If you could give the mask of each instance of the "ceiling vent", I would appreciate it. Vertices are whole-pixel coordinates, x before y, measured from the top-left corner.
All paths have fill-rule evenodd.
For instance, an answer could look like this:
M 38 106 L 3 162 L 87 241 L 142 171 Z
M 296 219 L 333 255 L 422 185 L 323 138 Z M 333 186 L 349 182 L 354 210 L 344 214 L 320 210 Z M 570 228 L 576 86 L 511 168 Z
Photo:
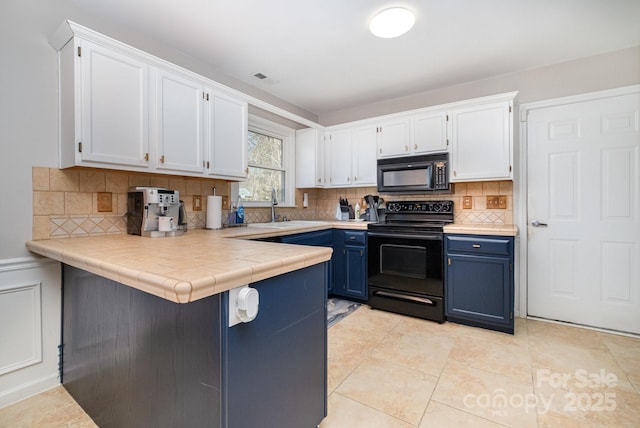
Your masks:
M 267 76 L 263 74 L 258 72 L 259 73 L 255 73 L 253 76 L 261 80 L 263 80 L 267 78 Z

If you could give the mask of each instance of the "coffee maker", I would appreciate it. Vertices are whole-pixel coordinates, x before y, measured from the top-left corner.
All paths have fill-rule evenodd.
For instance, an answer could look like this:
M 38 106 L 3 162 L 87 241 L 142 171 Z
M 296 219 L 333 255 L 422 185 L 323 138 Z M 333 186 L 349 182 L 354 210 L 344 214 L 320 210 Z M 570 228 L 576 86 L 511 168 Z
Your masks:
M 148 237 L 163 237 L 181 235 L 186 231 L 186 218 L 184 210 L 184 204 L 179 199 L 179 191 L 171 190 L 165 188 L 140 186 L 129 188 L 128 195 L 127 233 Z

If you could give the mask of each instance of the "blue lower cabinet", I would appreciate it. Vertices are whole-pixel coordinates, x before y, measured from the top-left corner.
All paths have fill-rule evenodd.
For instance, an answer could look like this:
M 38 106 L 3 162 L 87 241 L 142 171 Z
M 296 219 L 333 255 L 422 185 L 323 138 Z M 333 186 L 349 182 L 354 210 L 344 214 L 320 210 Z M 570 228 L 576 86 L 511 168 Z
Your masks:
M 280 236 L 276 242 L 313 246 L 320 246 L 332 248 L 333 246 L 333 233 L 331 229 L 327 230 L 323 230 Z M 334 256 L 332 256 L 332 261 L 328 264 L 329 273 L 327 285 L 327 293 L 328 295 L 332 293 L 333 285 L 333 273 Z
M 513 312 L 514 302 L 514 237 L 478 235 L 445 235 L 445 260 L 446 266 L 445 287 L 446 316 L 448 321 L 514 334 Z
M 367 231 L 361 231 L 334 229 L 333 277 L 333 283 L 332 294 L 343 297 L 366 301 L 368 297 L 367 274 Z
M 70 266 L 63 265 L 63 320 L 60 365 L 61 383 L 99 427 L 151 428 L 193 427 L 232 428 L 252 427 L 315 428 L 327 414 L 327 333 L 326 300 L 327 262 L 250 284 L 259 291 L 259 309 L 257 317 L 251 322 L 228 326 L 229 291 L 184 304 L 178 304 Z

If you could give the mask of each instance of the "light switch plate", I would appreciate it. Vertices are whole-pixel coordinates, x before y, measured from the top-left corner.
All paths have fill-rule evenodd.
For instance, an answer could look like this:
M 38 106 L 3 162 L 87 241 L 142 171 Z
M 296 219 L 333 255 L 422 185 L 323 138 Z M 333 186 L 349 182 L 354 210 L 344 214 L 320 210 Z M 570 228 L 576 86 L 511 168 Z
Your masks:
M 487 209 L 506 209 L 507 207 L 507 197 L 503 195 L 490 195 L 486 196 L 486 205 Z
M 201 195 L 195 195 L 193 196 L 192 211 L 202 211 L 202 199 Z
M 97 212 L 113 212 L 112 199 L 112 192 L 97 192 Z

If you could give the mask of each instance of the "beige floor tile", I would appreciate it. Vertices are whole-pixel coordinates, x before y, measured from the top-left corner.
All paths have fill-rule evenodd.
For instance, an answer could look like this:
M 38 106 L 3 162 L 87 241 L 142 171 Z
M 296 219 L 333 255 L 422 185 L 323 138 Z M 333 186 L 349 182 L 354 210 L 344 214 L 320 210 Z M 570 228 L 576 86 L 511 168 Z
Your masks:
M 494 422 L 435 401 L 431 400 L 425 413 L 419 428 L 439 428 L 443 427 L 470 428 L 498 428 L 504 426 Z
M 320 425 L 320 428 L 413 428 L 412 425 L 392 417 L 384 413 L 362 404 L 336 393 L 329 395 L 328 415 Z
M 489 341 L 466 336 L 460 336 L 457 339 L 449 355 L 449 360 L 461 364 L 495 373 L 501 375 L 508 376 L 523 382 L 531 382 L 532 378 L 531 371 L 531 359 L 527 348 L 513 344 L 496 343 Z
M 399 323 L 404 317 L 392 313 L 372 309 L 365 305 L 363 305 L 347 317 L 343 318 L 338 324 L 343 324 L 343 327 L 352 330 L 366 331 L 368 335 L 374 335 L 381 339 Z
M 419 423 L 425 410 L 437 381 L 437 377 L 427 375 L 421 372 L 407 368 L 390 361 L 374 358 L 370 358 L 359 365 L 356 369 L 336 390 L 339 394 L 350 398 L 414 425 Z
M 409 368 L 419 370 L 427 374 L 435 376 L 439 376 L 446 363 L 449 354 L 455 342 L 455 338 L 453 336 L 431 333 L 417 330 L 413 332 L 407 330 L 403 333 L 396 334 L 396 330 L 388 336 L 373 350 L 372 355 L 377 358 L 392 361 L 397 364 L 401 364 Z
M 598 332 L 588 329 L 529 319 L 527 322 L 527 329 L 530 346 L 534 347 L 540 344 L 553 344 L 570 345 L 590 349 L 606 350 L 607 348 L 601 336 Z
M 90 427 L 97 427 L 91 419 L 73 399 L 62 386 L 59 386 L 1 409 L 0 410 L 0 427 L 36 427 L 41 428 L 66 427 L 68 423 L 74 422 L 77 426 Z
M 636 392 L 626 375 L 613 356 L 608 350 L 592 349 L 570 345 L 564 345 L 553 342 L 539 344 L 531 349 L 533 382 L 538 386 L 549 384 L 562 387 L 570 391 L 577 391 L 584 389 L 585 385 L 601 384 L 610 382 L 609 377 L 619 388 Z
M 521 382 L 509 377 L 497 375 L 486 371 L 451 362 L 448 363 L 439 379 L 438 384 L 433 394 L 432 399 L 439 402 L 500 424 L 522 428 L 536 426 L 536 408 L 526 404 L 533 396 L 533 385 L 529 382 Z
M 544 386 L 535 386 L 536 396 L 538 400 L 538 416 L 539 426 L 544 427 L 560 426 L 603 427 L 607 426 L 616 427 L 637 427 L 640 423 L 640 395 L 635 392 L 631 392 L 618 388 L 585 388 L 573 391 L 561 388 L 554 388 L 546 383 Z
M 508 345 L 513 345 L 528 346 L 528 334 L 526 321 L 521 318 L 516 318 L 514 321 L 514 335 L 475 327 L 461 325 L 458 331 L 458 335 L 467 337 L 471 337 L 488 341 L 492 343 L 496 343 Z
M 616 335 L 601 333 L 605 344 L 616 360 L 618 364 L 626 374 L 628 379 L 635 387 L 636 391 L 640 393 L 640 338 L 634 338 Z

